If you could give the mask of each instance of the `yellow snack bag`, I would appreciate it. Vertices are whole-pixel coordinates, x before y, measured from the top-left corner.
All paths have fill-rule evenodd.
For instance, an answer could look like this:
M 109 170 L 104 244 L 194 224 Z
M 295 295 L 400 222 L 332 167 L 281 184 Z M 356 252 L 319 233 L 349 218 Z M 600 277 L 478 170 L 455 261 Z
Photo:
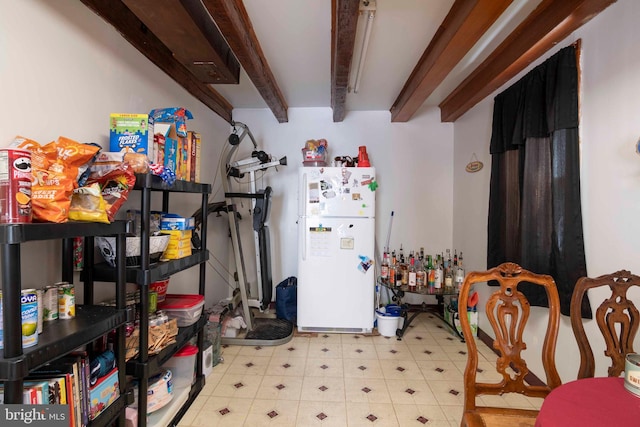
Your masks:
M 106 204 L 102 196 L 100 187 L 97 182 L 88 186 L 76 188 L 73 192 L 69 214 L 69 220 L 108 223 L 110 223 L 106 211 Z

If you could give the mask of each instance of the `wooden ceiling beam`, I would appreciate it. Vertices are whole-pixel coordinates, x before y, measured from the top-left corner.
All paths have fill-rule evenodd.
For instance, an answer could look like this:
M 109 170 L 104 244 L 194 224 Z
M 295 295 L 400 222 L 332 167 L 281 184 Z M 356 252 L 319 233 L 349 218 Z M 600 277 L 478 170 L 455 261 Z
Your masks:
M 499 88 L 554 46 L 617 0 L 543 0 L 538 6 L 484 62 L 479 66 L 440 104 L 442 122 L 453 122 L 486 97 Z
M 200 0 L 164 0 L 160 3 L 155 0 L 122 0 L 133 13 L 173 52 L 174 56 L 202 82 L 212 84 L 239 84 L 240 65 L 225 40 L 206 10 Z
M 203 4 L 213 19 L 240 63 L 276 118 L 280 123 L 288 122 L 287 105 L 264 55 L 246 10 L 241 0 L 203 0 Z
M 192 95 L 229 123 L 232 123 L 232 107 L 228 101 L 208 85 L 197 80 L 195 76 L 182 64 L 174 57 L 172 52 L 167 48 L 125 4 L 120 1 L 106 0 L 81 0 L 84 4 L 120 32 L 123 37 L 151 61 Z
M 354 48 L 358 18 L 359 6 L 359 0 L 332 0 L 332 13 L 331 54 L 331 105 L 333 112 L 333 122 L 342 122 L 346 114 L 346 96 L 348 92 L 350 69 Z
M 465 56 L 510 4 L 514 0 L 456 0 L 411 74 L 390 110 L 392 122 L 404 122 L 408 121 L 459 62 Z

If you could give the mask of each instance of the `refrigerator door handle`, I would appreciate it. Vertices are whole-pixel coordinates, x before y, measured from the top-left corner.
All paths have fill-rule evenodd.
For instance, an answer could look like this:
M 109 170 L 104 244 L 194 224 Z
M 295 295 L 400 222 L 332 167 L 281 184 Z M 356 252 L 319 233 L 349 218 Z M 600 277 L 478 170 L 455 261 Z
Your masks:
M 307 174 L 303 172 L 301 182 L 301 187 L 299 193 L 299 211 L 298 211 L 300 216 L 306 216 L 306 212 L 307 194 Z
M 299 234 L 299 238 L 300 240 L 299 244 L 301 245 L 301 257 L 303 261 L 306 261 L 306 247 L 307 233 L 308 233 L 306 225 L 306 216 L 302 216 L 300 219 L 300 223 L 301 231 Z

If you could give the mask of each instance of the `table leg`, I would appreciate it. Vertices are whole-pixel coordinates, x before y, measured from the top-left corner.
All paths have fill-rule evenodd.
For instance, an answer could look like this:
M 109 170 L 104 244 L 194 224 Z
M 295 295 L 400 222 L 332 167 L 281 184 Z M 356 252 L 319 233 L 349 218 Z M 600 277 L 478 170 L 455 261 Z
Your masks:
M 409 316 L 409 305 L 402 302 L 405 292 L 399 289 L 389 288 L 393 294 L 392 300 L 396 302 L 401 308 L 401 316 L 403 319 L 403 328 L 398 328 L 396 332 L 397 340 L 401 340 L 407 329 L 415 318 L 417 316 L 421 313 L 428 312 L 433 314 L 437 317 L 444 323 L 460 338 L 461 342 L 465 341 L 463 336 L 457 329 L 453 323 L 447 322 L 444 314 L 446 307 L 444 303 L 444 295 L 436 294 L 432 295 L 436 297 L 437 305 L 428 305 L 423 302 L 418 310 Z
M 410 317 L 408 317 L 409 307 L 405 304 L 401 305 L 401 309 L 402 307 L 401 316 L 403 319 L 403 324 L 402 328 L 398 328 L 396 332 L 397 340 L 401 340 L 406 330 L 414 319 L 424 310 L 414 312 Z

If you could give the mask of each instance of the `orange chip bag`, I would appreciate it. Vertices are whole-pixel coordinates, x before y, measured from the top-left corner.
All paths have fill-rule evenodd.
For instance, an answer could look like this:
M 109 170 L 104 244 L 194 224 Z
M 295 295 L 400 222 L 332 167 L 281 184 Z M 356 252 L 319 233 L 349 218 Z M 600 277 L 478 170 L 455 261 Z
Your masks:
M 83 171 L 93 159 L 95 155 L 101 148 L 90 144 L 85 144 L 60 136 L 57 140 L 46 145 L 41 148 L 51 162 L 50 168 L 59 173 L 63 173 L 67 176 L 77 180 Z
M 41 150 L 41 145 L 37 142 L 33 140 L 20 136 L 16 136 L 9 146 L 13 148 L 17 148 L 24 149 L 28 150 L 32 152 Z
M 67 221 L 71 202 L 70 197 L 75 186 L 75 180 L 51 172 L 41 171 L 42 173 L 37 179 L 41 179 L 41 184 L 36 184 L 32 185 L 32 210 L 34 220 L 58 223 L 62 223 Z

